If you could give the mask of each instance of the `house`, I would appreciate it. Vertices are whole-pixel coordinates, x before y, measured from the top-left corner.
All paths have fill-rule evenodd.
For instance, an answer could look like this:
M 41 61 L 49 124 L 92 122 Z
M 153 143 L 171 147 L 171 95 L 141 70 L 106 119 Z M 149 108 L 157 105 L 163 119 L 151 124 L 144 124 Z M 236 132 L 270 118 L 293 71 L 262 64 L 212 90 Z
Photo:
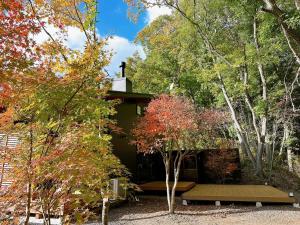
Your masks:
M 115 119 L 118 127 L 119 127 L 123 130 L 119 133 L 112 133 L 112 140 L 113 152 L 127 168 L 128 168 L 132 175 L 133 180 L 137 180 L 136 179 L 138 172 L 138 163 L 137 158 L 138 158 L 136 146 L 132 145 L 130 142 L 133 140 L 131 134 L 131 130 L 133 129 L 138 117 L 143 115 L 145 108 L 151 100 L 153 96 L 149 94 L 145 94 L 137 93 L 132 92 L 132 84 L 130 80 L 124 76 L 120 78 L 114 78 L 112 82 L 112 89 L 113 90 L 109 91 L 107 99 L 112 100 L 118 99 L 121 102 L 116 107 L 117 114 L 112 118 Z
M 137 147 L 129 143 L 134 139 L 131 135 L 131 131 L 134 127 L 137 120 L 143 113 L 148 104 L 154 96 L 149 94 L 137 93 L 132 92 L 132 83 L 125 75 L 124 68 L 126 63 L 122 63 L 122 77 L 112 79 L 112 89 L 109 93 L 108 99 L 119 99 L 120 101 L 116 108 L 117 113 L 114 118 L 117 122 L 117 126 L 121 128 L 123 132 L 121 133 L 112 133 L 112 138 L 113 152 L 129 170 L 132 175 L 131 180 L 136 183 L 143 183 L 151 181 L 161 180 L 165 179 L 164 165 L 159 154 L 146 155 L 137 153 Z M 181 172 L 180 176 L 180 180 L 193 181 L 197 183 L 220 183 L 224 182 L 231 183 L 237 183 L 240 179 L 240 166 L 239 153 L 238 149 L 228 149 L 227 154 L 224 150 L 195 152 L 188 156 L 183 160 Z M 227 164 L 236 169 L 227 174 L 220 173 L 220 170 L 225 169 Z M 232 155 L 232 157 L 225 157 L 224 155 Z M 207 161 L 213 162 L 208 165 Z

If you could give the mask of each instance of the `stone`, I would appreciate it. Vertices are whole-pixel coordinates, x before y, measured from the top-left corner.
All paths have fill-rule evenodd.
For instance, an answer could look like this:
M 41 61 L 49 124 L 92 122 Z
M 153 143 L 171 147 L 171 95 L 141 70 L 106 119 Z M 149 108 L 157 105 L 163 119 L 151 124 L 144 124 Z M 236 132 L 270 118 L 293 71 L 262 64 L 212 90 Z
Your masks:
M 260 202 L 256 202 L 256 207 L 258 208 L 262 207 L 262 203 Z
M 220 201 L 216 201 L 215 204 L 218 208 L 219 207 L 221 206 L 221 202 Z

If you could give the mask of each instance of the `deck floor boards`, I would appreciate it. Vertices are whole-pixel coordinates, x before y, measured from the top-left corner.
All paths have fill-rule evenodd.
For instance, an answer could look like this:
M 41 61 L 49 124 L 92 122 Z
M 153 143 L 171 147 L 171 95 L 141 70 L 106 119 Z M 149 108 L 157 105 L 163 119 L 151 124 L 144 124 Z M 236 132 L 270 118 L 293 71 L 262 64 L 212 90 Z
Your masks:
M 166 183 L 163 181 L 153 181 L 155 182 L 151 182 L 139 185 L 140 188 L 144 191 L 165 191 L 166 189 Z M 187 182 L 181 181 L 183 182 L 178 182 L 176 189 L 176 191 L 181 191 L 179 192 L 187 191 L 194 187 L 197 184 L 194 182 Z M 170 187 L 174 186 L 173 185 L 173 182 L 169 182 Z
M 289 197 L 287 193 L 280 190 L 271 186 L 265 185 L 227 185 L 205 184 L 198 184 L 188 191 L 182 194 L 182 200 L 200 200 L 223 201 L 230 201 L 253 202 L 258 202 L 291 203 L 295 203 L 296 199 L 293 197 Z

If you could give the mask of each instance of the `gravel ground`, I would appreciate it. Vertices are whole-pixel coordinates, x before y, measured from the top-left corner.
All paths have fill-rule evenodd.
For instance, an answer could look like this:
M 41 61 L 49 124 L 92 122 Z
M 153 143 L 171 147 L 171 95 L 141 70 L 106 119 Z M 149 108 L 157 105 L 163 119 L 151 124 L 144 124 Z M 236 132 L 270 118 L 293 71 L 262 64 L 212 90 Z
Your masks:
M 256 225 L 300 225 L 300 209 L 293 208 L 292 205 L 264 205 L 260 208 L 256 208 L 255 203 L 232 205 L 224 205 L 220 207 L 213 206 L 213 203 L 202 203 L 185 206 L 181 206 L 179 198 L 178 201 L 175 215 L 168 215 L 166 202 L 164 198 L 160 198 L 142 197 L 138 203 L 130 205 L 127 204 L 110 210 L 110 225 L 172 225 L 176 224 L 189 225 L 228 225 Z M 89 225 L 96 225 L 96 223 L 89 223 Z

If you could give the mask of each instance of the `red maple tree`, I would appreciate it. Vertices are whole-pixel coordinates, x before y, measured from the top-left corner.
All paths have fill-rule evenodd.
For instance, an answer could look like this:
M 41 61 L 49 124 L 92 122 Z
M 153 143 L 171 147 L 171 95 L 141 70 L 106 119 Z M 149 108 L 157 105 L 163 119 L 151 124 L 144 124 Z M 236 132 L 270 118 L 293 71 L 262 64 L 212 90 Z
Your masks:
M 28 60 L 39 60 L 36 54 L 37 52 L 32 50 L 36 47 L 33 38 L 33 34 L 40 33 L 40 27 L 34 19 L 33 14 L 25 10 L 25 6 L 24 1 L 20 0 L 2 0 L 0 3 L 0 55 L 1 55 L 6 57 L 0 57 L 0 74 L 5 75 L 9 71 L 12 75 L 16 72 L 21 72 L 21 70 L 28 68 Z M 1 83 L 1 77 L 0 80 Z
M 175 192 L 178 181 L 182 160 L 186 155 L 196 148 L 198 130 L 197 113 L 193 104 L 185 98 L 165 95 L 162 95 L 151 101 L 147 108 L 144 116 L 139 120 L 137 126 L 133 131 L 133 135 L 137 140 L 133 142 L 138 146 L 138 151 L 147 154 L 159 152 L 162 156 L 165 167 L 166 178 L 167 198 L 170 213 L 174 213 L 175 199 Z M 171 167 L 173 168 L 174 178 L 174 182 L 171 188 L 169 183 Z

